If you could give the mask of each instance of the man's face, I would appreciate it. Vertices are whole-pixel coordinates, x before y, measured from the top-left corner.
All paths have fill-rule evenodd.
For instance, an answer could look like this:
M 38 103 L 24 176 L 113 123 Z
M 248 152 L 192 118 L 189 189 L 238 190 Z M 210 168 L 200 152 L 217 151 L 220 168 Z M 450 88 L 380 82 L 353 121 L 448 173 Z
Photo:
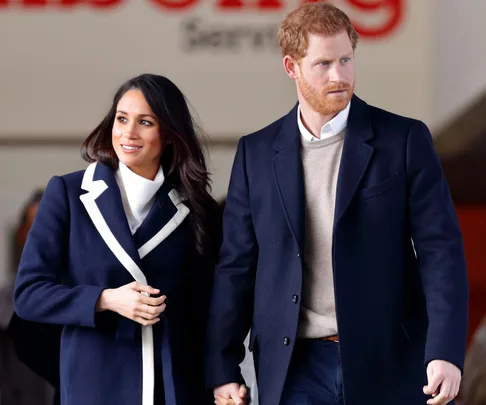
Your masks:
M 309 34 L 307 54 L 298 62 L 299 68 L 299 76 L 297 80 L 298 90 L 313 110 L 325 116 L 337 114 L 347 106 L 354 92 L 355 78 L 354 52 L 347 32 L 345 30 L 335 35 L 329 36 L 317 34 Z

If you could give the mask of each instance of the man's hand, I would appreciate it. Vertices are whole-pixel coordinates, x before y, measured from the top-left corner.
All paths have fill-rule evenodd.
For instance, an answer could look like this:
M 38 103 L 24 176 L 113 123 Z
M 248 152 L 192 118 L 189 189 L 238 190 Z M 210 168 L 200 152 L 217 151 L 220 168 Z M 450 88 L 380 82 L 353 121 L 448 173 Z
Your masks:
M 240 386 L 238 383 L 229 383 L 216 388 L 213 390 L 216 405 L 246 405 L 247 388 L 243 385 Z
M 461 379 L 461 372 L 456 366 L 446 361 L 440 360 L 433 360 L 428 364 L 427 371 L 428 384 L 423 390 L 426 395 L 432 395 L 433 398 L 428 400 L 426 404 L 433 405 L 444 405 L 450 402 L 458 395 Z

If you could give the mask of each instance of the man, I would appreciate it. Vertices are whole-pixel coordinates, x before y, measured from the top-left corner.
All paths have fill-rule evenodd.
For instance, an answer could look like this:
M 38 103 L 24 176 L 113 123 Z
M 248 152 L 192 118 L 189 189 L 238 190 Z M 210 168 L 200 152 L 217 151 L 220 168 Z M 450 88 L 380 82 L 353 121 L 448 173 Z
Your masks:
M 297 84 L 298 103 L 289 114 L 265 128 L 239 140 L 224 213 L 224 239 L 215 278 L 208 336 L 207 381 L 219 405 L 244 404 L 244 390 L 238 367 L 244 353 L 242 343 L 251 326 L 250 348 L 253 352 L 259 389 L 259 405 L 390 405 L 447 404 L 458 392 L 465 352 L 468 291 L 462 239 L 450 195 L 427 127 L 422 122 L 399 116 L 370 106 L 353 94 L 355 79 L 355 49 L 358 37 L 345 13 L 326 3 L 308 3 L 289 14 L 280 26 L 279 37 L 285 71 Z

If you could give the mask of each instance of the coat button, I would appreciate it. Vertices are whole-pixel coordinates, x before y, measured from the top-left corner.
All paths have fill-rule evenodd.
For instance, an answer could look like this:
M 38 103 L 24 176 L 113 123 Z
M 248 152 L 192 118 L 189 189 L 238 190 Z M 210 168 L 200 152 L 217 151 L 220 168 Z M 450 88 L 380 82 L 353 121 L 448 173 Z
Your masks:
M 283 342 L 284 345 L 287 346 L 290 344 L 290 339 L 288 337 L 284 337 Z
M 295 293 L 292 297 L 292 302 L 295 304 L 299 303 L 298 302 L 298 295 L 295 295 Z

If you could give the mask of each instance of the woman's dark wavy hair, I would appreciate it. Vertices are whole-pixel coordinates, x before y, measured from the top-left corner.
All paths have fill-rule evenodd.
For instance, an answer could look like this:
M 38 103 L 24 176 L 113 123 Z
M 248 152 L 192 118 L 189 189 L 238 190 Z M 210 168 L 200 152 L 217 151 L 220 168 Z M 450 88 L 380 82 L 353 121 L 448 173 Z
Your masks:
M 118 159 L 112 144 L 112 129 L 114 122 L 118 103 L 126 92 L 133 89 L 140 89 L 152 111 L 157 116 L 163 148 L 161 159 L 161 164 L 166 178 L 177 191 L 190 208 L 193 236 L 198 253 L 205 255 L 214 252 L 213 247 L 214 243 L 218 243 L 218 237 L 213 234 L 213 216 L 217 211 L 217 204 L 210 194 L 210 181 L 203 151 L 198 137 L 203 135 L 198 126 L 191 115 L 185 96 L 173 82 L 163 76 L 151 74 L 143 74 L 127 81 L 119 88 L 114 97 L 112 106 L 105 117 L 83 143 L 81 153 L 84 160 L 88 162 L 100 162 L 111 166 L 115 171 L 118 167 Z

